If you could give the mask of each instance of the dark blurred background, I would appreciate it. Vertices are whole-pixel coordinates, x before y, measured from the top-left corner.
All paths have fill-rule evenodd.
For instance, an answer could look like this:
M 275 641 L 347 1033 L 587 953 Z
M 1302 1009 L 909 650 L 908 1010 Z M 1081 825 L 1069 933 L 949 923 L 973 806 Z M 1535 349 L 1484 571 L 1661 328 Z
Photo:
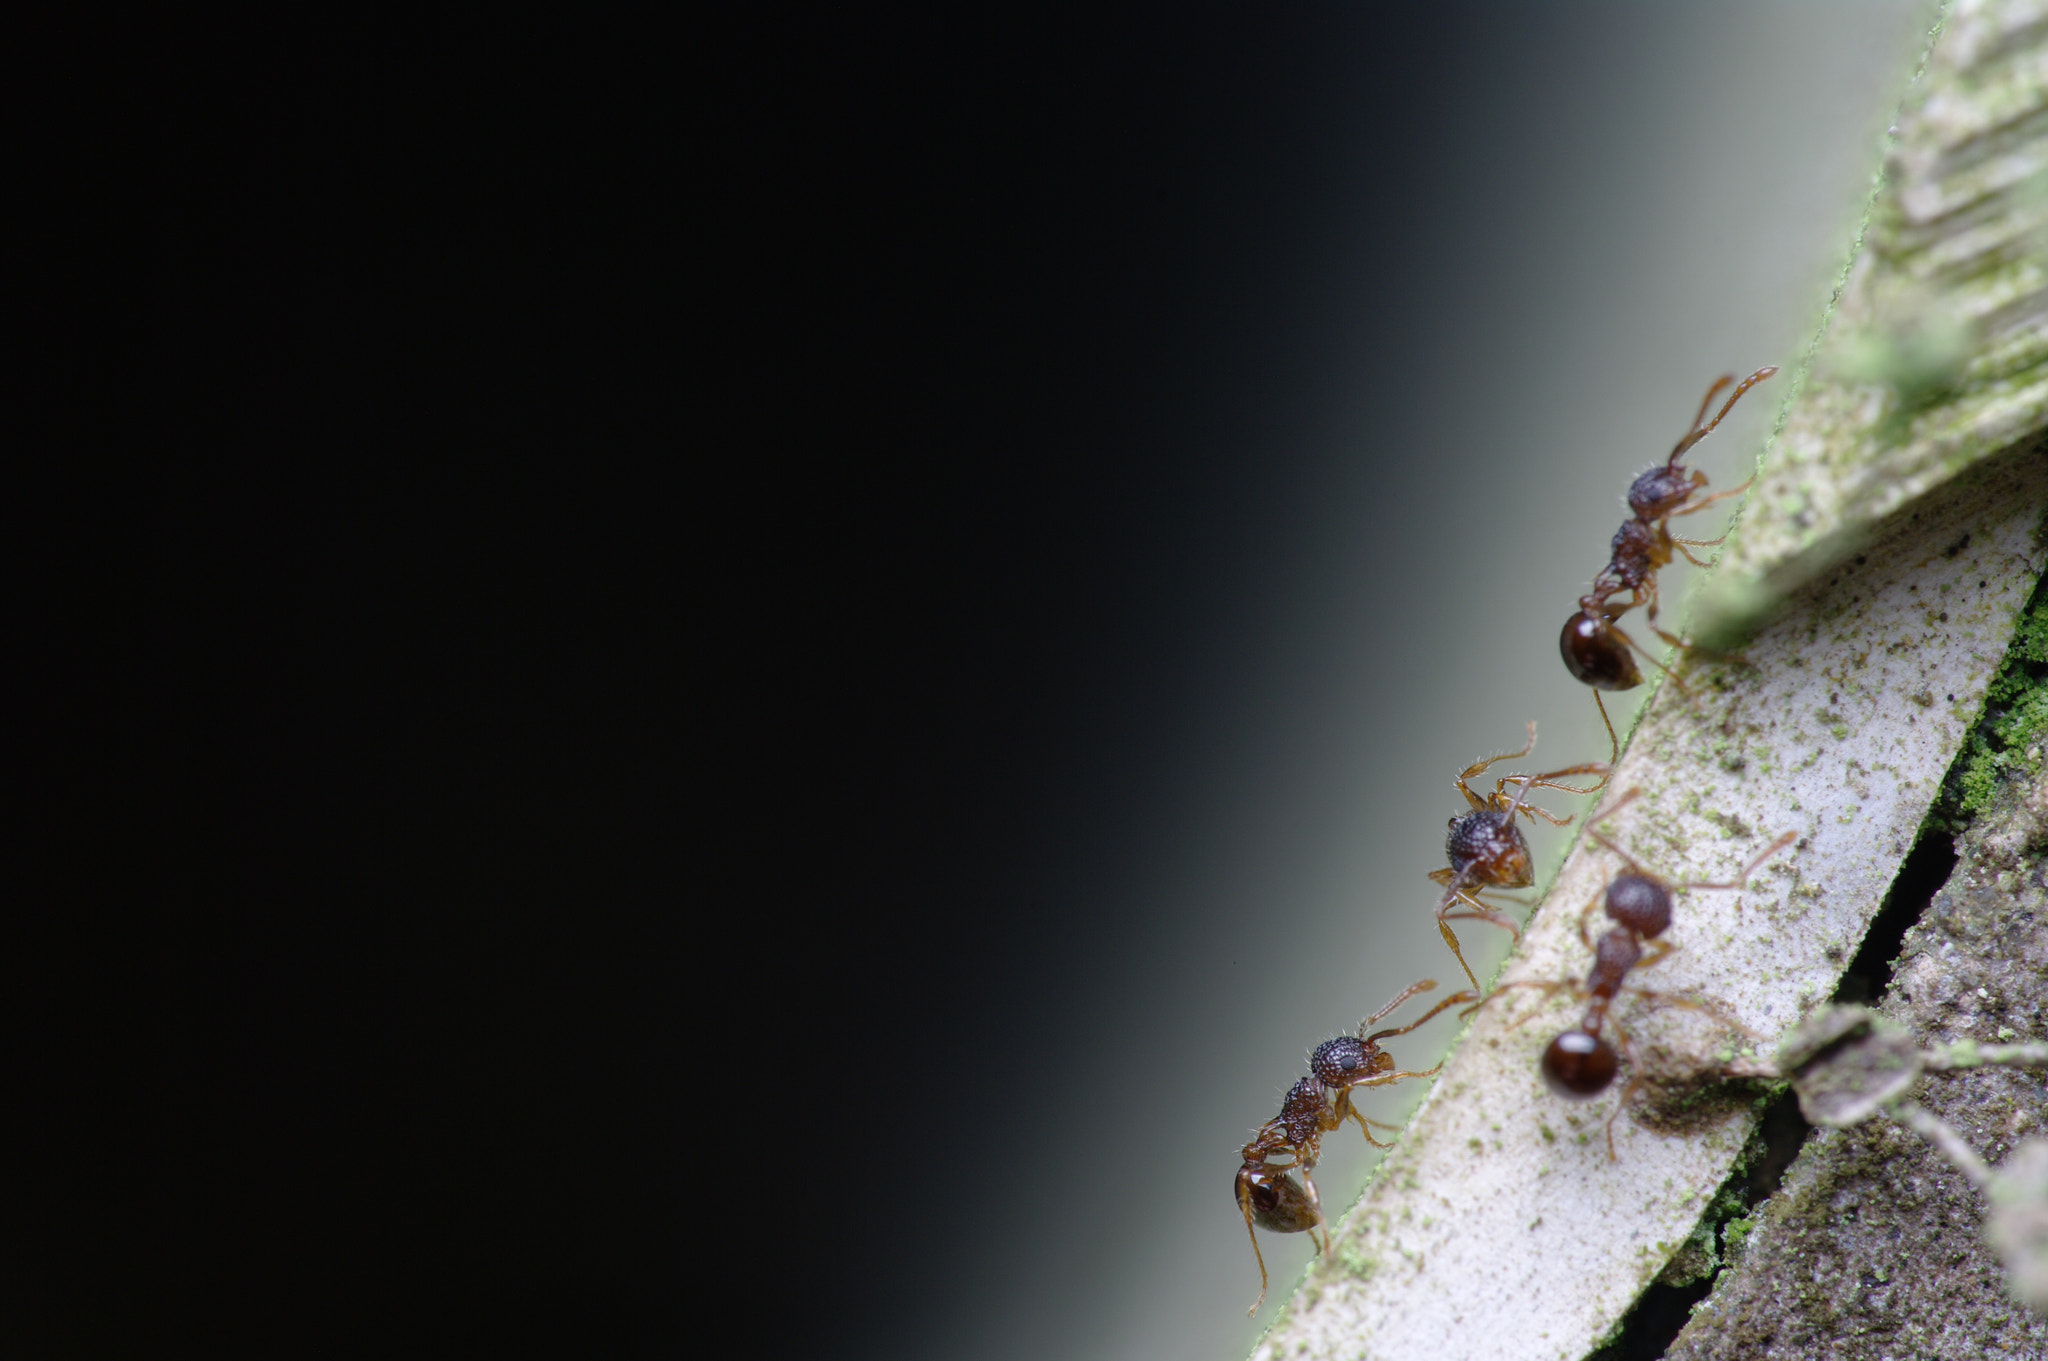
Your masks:
M 755 1352 L 840 1355 L 1232 1357 L 1250 1345 L 1256 1273 L 1227 1189 L 1238 1146 L 1303 1068 L 1303 1053 L 1421 975 L 1457 976 L 1428 917 L 1454 770 L 1542 721 L 1541 766 L 1605 755 L 1594 707 L 1556 662 L 1555 633 L 1604 553 L 1629 475 L 1669 448 L 1715 374 L 1800 359 L 1838 273 L 1928 13 L 1912 0 L 1544 7 L 767 9 L 642 29 L 504 14 L 134 29 L 57 44 L 30 75 L 14 486 L 21 854 L 5 975 L 17 1164 L 2 1188 L 10 1353 L 57 1357 L 185 1342 L 223 1353 L 453 1354 L 551 1338 L 605 1355 L 667 1354 L 737 1325 Z M 1789 381 L 1754 396 L 1694 460 L 1720 487 L 1742 481 Z M 1321 1171 L 1326 1202 L 1349 1204 L 1370 1161 L 1340 1138 Z M 1307 1242 L 1267 1239 L 1278 1288 L 1301 1270 Z M 1468 954 L 1489 970 L 1507 939 L 1471 928 Z M 1410 1067 L 1430 1063 L 1439 1029 L 1395 1049 Z

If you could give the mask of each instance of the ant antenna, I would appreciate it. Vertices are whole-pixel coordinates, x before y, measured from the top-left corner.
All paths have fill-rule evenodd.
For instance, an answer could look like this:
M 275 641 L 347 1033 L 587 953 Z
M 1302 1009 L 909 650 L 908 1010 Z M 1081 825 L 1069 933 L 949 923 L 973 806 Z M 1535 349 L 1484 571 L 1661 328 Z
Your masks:
M 1711 385 L 1704 397 L 1690 430 L 1698 431 L 1705 421 L 1707 412 L 1715 397 L 1735 381 L 1733 374 L 1723 374 Z
M 1472 990 L 1461 990 L 1438 1004 L 1412 1023 L 1403 1027 L 1378 1031 L 1368 1035 L 1363 1034 L 1364 1026 L 1360 1027 L 1362 1040 L 1369 1045 L 1382 1039 L 1402 1035 L 1414 1030 L 1448 1009 L 1478 1001 L 1478 994 Z M 1427 989 L 1419 986 L 1403 994 L 1400 1000 Z M 1381 1017 L 1393 1009 L 1391 1005 L 1376 1016 L 1368 1019 L 1368 1023 Z M 1424 980 L 1432 989 L 1435 985 L 1433 980 Z
M 1679 441 L 1666 464 L 1673 464 L 1684 453 L 1713 431 L 1741 397 L 1754 386 L 1779 372 L 1778 366 L 1767 366 L 1752 374 L 1737 385 L 1713 420 L 1701 427 L 1700 422 L 1715 395 L 1734 379 L 1731 375 L 1723 375 L 1709 390 L 1695 422 L 1695 428 Z
M 1358 1028 L 1360 1036 L 1364 1036 L 1366 1027 L 1386 1017 L 1406 1001 L 1417 994 L 1433 990 L 1438 986 L 1435 979 L 1423 979 L 1411 985 L 1374 1013 L 1364 1019 Z M 1406 1032 L 1387 1031 L 1376 1034 L 1372 1038 L 1376 1039 L 1388 1035 Z

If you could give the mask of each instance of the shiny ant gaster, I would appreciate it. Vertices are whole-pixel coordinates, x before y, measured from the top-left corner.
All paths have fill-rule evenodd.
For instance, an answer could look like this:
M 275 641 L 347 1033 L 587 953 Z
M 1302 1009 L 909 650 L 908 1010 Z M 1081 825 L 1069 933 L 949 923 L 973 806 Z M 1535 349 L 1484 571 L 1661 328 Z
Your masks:
M 1607 1014 L 1632 970 L 1653 966 L 1676 948 L 1660 938 L 1672 922 L 1672 894 L 1690 889 L 1740 889 L 1763 863 L 1797 838 L 1789 831 L 1769 844 L 1730 881 L 1673 883 L 1651 873 L 1589 823 L 1588 835 L 1627 862 L 1629 869 L 1616 875 L 1582 912 L 1578 926 L 1581 939 L 1595 959 L 1586 981 L 1515 982 L 1503 987 L 1535 987 L 1547 997 L 1564 988 L 1587 998 L 1586 1010 L 1579 1024 L 1556 1035 L 1545 1048 L 1539 1065 L 1546 1085 L 1557 1095 L 1578 1101 L 1596 1096 L 1611 1084 L 1625 1055 L 1632 1072 L 1606 1128 L 1609 1157 L 1615 1160 L 1612 1126 L 1644 1079 L 1626 1030 Z M 1630 991 L 1654 1006 L 1675 1006 L 1704 1013 L 1747 1034 L 1752 1033 L 1717 1005 L 1627 985 Z M 1602 904 L 1614 924 L 1594 942 L 1587 929 L 1594 908 Z M 1599 817 L 1610 817 L 1642 792 L 1633 788 Z M 1620 1042 L 1621 1054 L 1601 1033 L 1610 1025 Z M 1501 994 L 1498 989 L 1478 1006 Z
M 1391 1147 L 1375 1138 L 1368 1126 L 1399 1128 L 1365 1118 L 1352 1102 L 1352 1089 L 1389 1085 L 1404 1079 L 1432 1076 L 1442 1065 L 1418 1072 L 1396 1071 L 1394 1058 L 1379 1048 L 1379 1041 L 1409 1033 L 1451 1007 L 1477 1002 L 1476 992 L 1462 991 L 1452 995 L 1406 1026 L 1366 1033 L 1367 1028 L 1419 993 L 1435 989 L 1436 980 L 1424 979 L 1408 987 L 1360 1024 L 1358 1035 L 1340 1036 L 1320 1043 L 1310 1056 L 1311 1074 L 1297 1081 L 1284 1097 L 1279 1115 L 1266 1123 L 1242 1149 L 1242 1165 L 1234 1180 L 1234 1195 L 1243 1215 L 1261 1273 L 1261 1293 L 1247 1314 L 1255 1314 L 1267 1293 L 1268 1277 L 1254 1227 L 1280 1233 L 1309 1232 L 1318 1252 L 1326 1251 L 1328 1232 L 1318 1242 L 1314 1230 L 1324 1226 L 1319 1197 L 1311 1173 L 1319 1158 L 1321 1137 L 1353 1119 L 1374 1147 Z
M 1536 724 L 1529 722 L 1526 746 L 1518 751 L 1484 759 L 1465 768 L 1454 781 L 1470 808 L 1450 821 L 1445 848 L 1449 866 L 1432 871 L 1428 877 L 1445 888 L 1436 909 L 1440 932 L 1475 989 L 1478 985 L 1449 922 L 1453 920 L 1485 920 L 1519 937 L 1519 927 L 1479 895 L 1489 892 L 1514 890 L 1533 886 L 1533 865 L 1528 843 L 1515 820 L 1516 814 L 1541 818 L 1560 828 L 1570 822 L 1524 802 L 1531 788 L 1551 788 L 1582 795 L 1603 789 L 1610 768 L 1594 762 L 1535 775 L 1498 777 L 1492 795 L 1476 794 L 1467 782 L 1485 772 L 1493 764 L 1526 756 L 1536 743 Z M 1600 782 L 1584 789 L 1555 782 L 1561 777 L 1598 774 Z M 1505 792 L 1511 782 L 1521 786 L 1511 799 Z
M 1642 677 L 1630 649 L 1671 673 L 1614 622 L 1628 610 L 1643 604 L 1649 628 L 1674 649 L 1686 644 L 1657 626 L 1657 572 L 1680 554 L 1696 565 L 1705 566 L 1689 551 L 1691 547 L 1712 547 L 1723 540 L 1685 540 L 1668 532 L 1673 517 L 1692 514 L 1746 490 L 1749 482 L 1714 495 L 1693 499 L 1708 484 L 1704 472 L 1682 466 L 1679 458 L 1712 431 L 1748 390 L 1779 371 L 1767 365 L 1739 383 L 1710 423 L 1705 416 L 1715 397 L 1736 380 L 1724 374 L 1708 390 L 1690 431 L 1676 444 L 1666 463 L 1637 475 L 1626 497 L 1632 515 L 1610 540 L 1610 563 L 1598 573 L 1560 634 L 1560 653 L 1573 677 L 1590 686 L 1618 753 L 1618 741 L 1598 692 L 1630 690 L 1642 684 Z M 1614 599 L 1627 591 L 1627 600 Z

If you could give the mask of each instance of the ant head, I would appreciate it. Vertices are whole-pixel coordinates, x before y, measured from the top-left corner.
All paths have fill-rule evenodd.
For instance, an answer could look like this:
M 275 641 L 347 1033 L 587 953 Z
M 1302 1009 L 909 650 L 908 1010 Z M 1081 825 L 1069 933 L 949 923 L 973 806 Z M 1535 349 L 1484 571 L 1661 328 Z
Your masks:
M 1303 1232 L 1314 1228 L 1321 1220 L 1320 1213 L 1302 1186 L 1283 1170 L 1270 1168 L 1261 1163 L 1248 1162 L 1237 1172 L 1234 1183 L 1234 1195 L 1240 1206 L 1248 1208 L 1253 1222 L 1260 1228 L 1279 1233 Z
M 1326 1111 L 1326 1089 L 1316 1076 L 1308 1076 L 1296 1082 L 1283 1100 L 1278 1122 L 1285 1129 L 1290 1145 L 1297 1149 L 1310 1147 L 1319 1140 Z
M 1660 881 L 1642 872 L 1628 871 L 1616 876 L 1605 891 L 1605 910 L 1610 919 L 1645 938 L 1655 938 L 1668 928 L 1672 917 L 1671 891 Z
M 1642 676 L 1625 641 L 1612 626 L 1610 620 L 1589 598 L 1564 626 L 1560 638 L 1560 653 L 1567 668 L 1576 679 L 1599 690 L 1619 691 L 1633 689 L 1642 684 Z
M 1463 883 L 1510 888 L 1525 887 L 1533 882 L 1533 866 L 1526 838 L 1514 821 L 1513 803 L 1506 806 L 1470 812 L 1453 820 L 1444 846 L 1448 862 Z
M 1312 1074 L 1328 1089 L 1345 1090 L 1394 1067 L 1393 1057 L 1378 1048 L 1377 1044 L 1357 1036 L 1347 1035 L 1328 1040 L 1317 1046 L 1311 1057 Z
M 1541 1071 L 1547 1086 L 1557 1095 L 1572 1099 L 1582 1099 L 1595 1096 L 1610 1085 L 1618 1070 L 1618 1058 L 1614 1049 L 1603 1038 L 1573 1028 L 1560 1034 L 1546 1047 L 1541 1060 Z
M 1704 482 L 1697 473 L 1689 472 L 1675 462 L 1682 449 L 1673 453 L 1671 464 L 1650 468 L 1635 479 L 1627 493 L 1627 503 L 1639 522 L 1652 522 L 1668 516 L 1687 500 L 1696 486 Z

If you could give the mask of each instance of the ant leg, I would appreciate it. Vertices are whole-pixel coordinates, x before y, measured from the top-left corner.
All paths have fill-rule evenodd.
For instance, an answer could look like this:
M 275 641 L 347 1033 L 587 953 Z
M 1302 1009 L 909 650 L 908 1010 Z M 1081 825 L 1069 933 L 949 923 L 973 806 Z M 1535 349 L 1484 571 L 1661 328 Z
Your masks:
M 1451 950 L 1475 990 L 1477 988 L 1476 978 L 1463 956 L 1458 939 L 1440 910 L 1438 916 L 1439 929 L 1444 941 Z
M 1456 921 L 1485 921 L 1513 930 L 1511 923 L 1492 914 L 1484 914 L 1468 910 L 1445 912 L 1443 920 Z
M 1518 980 L 1501 984 L 1460 1014 L 1460 1019 L 1466 1019 L 1510 989 L 1527 988 L 1540 988 L 1546 1001 L 1560 990 L 1575 989 L 1580 986 L 1576 980 Z M 1531 1012 L 1515 1025 L 1520 1026 L 1540 1012 Z
M 1662 879 L 1649 871 L 1618 845 L 1601 832 L 1589 825 L 1586 834 L 1603 847 L 1624 860 L 1634 873 L 1662 884 Z M 1638 789 L 1632 789 L 1627 796 L 1608 811 L 1611 815 L 1641 791 Z
M 1619 1022 L 1610 1019 L 1608 1024 L 1620 1042 L 1618 1047 L 1629 1068 L 1629 1079 L 1616 1103 L 1615 1108 L 1606 1124 L 1606 1137 L 1610 1162 L 1619 1161 L 1614 1146 L 1613 1127 L 1632 1096 L 1641 1084 L 1641 1067 L 1633 1044 L 1627 1032 Z
M 1695 513 L 1721 501 L 1740 495 L 1748 489 L 1754 481 L 1753 477 L 1737 485 L 1672 510 L 1665 518 L 1674 518 Z M 1677 540 L 1681 542 L 1691 542 L 1698 546 L 1708 546 L 1719 543 L 1726 538 L 1725 533 L 1721 538 L 1703 543 L 1697 541 Z
M 1643 791 L 1640 786 L 1632 786 L 1613 803 L 1589 817 L 1587 823 L 1590 835 L 1599 835 L 1591 830 L 1596 824 L 1616 815 L 1619 811 L 1641 795 Z M 1624 860 L 1629 857 L 1610 845 L 1609 849 L 1615 849 L 1617 854 L 1623 854 Z
M 1669 940 L 1659 939 L 1650 942 L 1648 950 L 1631 966 L 1631 971 L 1652 967 L 1677 949 Z
M 1694 547 L 1716 547 L 1726 542 L 1729 535 L 1727 531 L 1712 540 L 1694 540 L 1675 535 L 1669 535 L 1667 526 L 1667 538 L 1689 562 L 1698 567 L 1708 567 L 1712 564 L 1701 560 L 1687 550 Z M 1747 489 L 1753 478 L 1739 486 L 1693 506 L 1674 511 L 1672 515 L 1688 514 L 1728 495 L 1733 495 Z
M 1583 910 L 1578 921 L 1578 930 L 1582 943 L 1590 953 L 1596 953 L 1597 949 L 1589 932 L 1589 924 L 1595 911 L 1601 906 L 1605 896 L 1604 889 L 1594 895 Z
M 1690 882 L 1672 886 L 1678 889 L 1740 889 L 1746 886 L 1747 879 L 1768 860 L 1785 847 L 1797 839 L 1797 832 L 1788 831 L 1777 838 L 1751 861 L 1731 881 L 1715 883 L 1703 882 Z
M 1654 582 L 1649 584 L 1645 620 L 1661 640 L 1678 652 L 1690 654 L 1695 653 L 1730 660 L 1743 665 L 1748 665 L 1747 661 L 1736 654 L 1725 654 L 1696 645 L 1663 629 L 1656 623 L 1658 603 Z
M 1339 1092 L 1336 1111 L 1337 1125 L 1341 1126 L 1344 1120 L 1351 1119 L 1356 1121 L 1368 1143 L 1377 1148 L 1383 1149 L 1392 1148 L 1392 1143 L 1383 1143 L 1375 1138 L 1368 1126 L 1375 1125 L 1397 1131 L 1400 1127 L 1377 1121 L 1367 1120 L 1351 1101 L 1349 1088 Z
M 1321 1213 L 1319 1192 L 1313 1180 L 1310 1170 L 1306 1167 L 1301 1171 L 1301 1176 L 1311 1208 L 1315 1216 L 1315 1224 L 1308 1230 L 1311 1243 L 1315 1245 L 1319 1256 L 1328 1252 L 1329 1232 L 1326 1221 Z M 1318 1226 L 1323 1230 L 1323 1240 L 1318 1242 L 1315 1231 Z
M 1609 733 L 1612 755 L 1610 766 L 1618 765 L 1619 751 L 1617 735 L 1601 699 L 1599 690 L 1593 689 L 1591 693 L 1602 718 L 1603 724 Z M 1605 787 L 1607 780 L 1603 779 L 1600 787 Z
M 1262 1304 L 1268 1290 L 1268 1276 L 1254 1227 L 1250 1194 L 1241 1180 L 1237 1188 L 1237 1198 L 1261 1275 L 1261 1287 L 1257 1300 L 1247 1311 L 1247 1317 L 1254 1316 Z
M 1431 1069 L 1419 1072 L 1403 1071 L 1380 1075 L 1356 1084 L 1360 1086 L 1372 1086 L 1389 1085 L 1403 1079 L 1432 1077 L 1440 1071 L 1443 1065 L 1440 1063 Z
M 1706 656 L 1742 666 L 1752 665 L 1740 654 L 1722 652 L 1693 643 L 1666 631 L 1656 624 L 1657 600 L 1654 583 L 1650 583 L 1646 600 L 1647 606 L 1645 618 L 1654 633 L 1668 645 L 1682 653 Z M 1685 692 L 1686 687 L 1670 669 L 1666 668 L 1619 629 L 1613 628 L 1613 632 L 1656 664 Z M 1697 565 L 1707 566 L 1694 560 Z
M 1534 775 L 1500 777 L 1497 781 L 1496 800 L 1503 796 L 1507 783 L 1520 781 L 1521 787 L 1517 796 L 1509 802 L 1512 809 L 1523 814 L 1542 818 L 1554 826 L 1563 827 L 1573 821 L 1569 816 L 1560 818 L 1540 808 L 1521 802 L 1532 788 L 1546 788 L 1581 796 L 1597 792 L 1604 787 L 1612 772 L 1610 767 L 1601 763 L 1591 762 Z M 1590 774 L 1602 777 L 1598 784 L 1585 788 L 1559 783 L 1560 777 Z
M 1681 651 L 1694 651 L 1694 647 L 1683 639 L 1664 630 L 1653 622 L 1649 625 L 1655 633 L 1668 645 Z
M 1725 1004 L 1709 999 L 1688 998 L 1674 994 L 1647 990 L 1630 985 L 1629 992 L 1656 1007 L 1673 1007 L 1705 1015 L 1753 1039 L 1763 1039 L 1762 1035 L 1745 1024 L 1730 1011 Z
M 1440 921 L 1446 918 L 1462 920 L 1487 920 L 1508 930 L 1519 940 L 1520 928 L 1499 913 L 1498 908 L 1481 897 L 1484 893 L 1506 893 L 1504 889 L 1470 889 L 1455 876 L 1436 870 L 1431 875 L 1432 880 L 1446 884 L 1446 890 L 1439 900 L 1437 911 Z M 1509 898 L 1507 904 L 1524 911 L 1533 905 L 1518 899 Z M 1465 910 L 1453 913 L 1449 909 L 1459 904 Z
M 1438 1004 L 1417 1020 L 1403 1027 L 1378 1031 L 1366 1036 L 1361 1025 L 1361 1037 L 1368 1045 L 1383 1039 L 1410 1033 L 1449 1008 L 1477 1000 L 1476 985 L 1475 990 L 1456 993 Z
M 1646 578 L 1642 586 L 1635 591 L 1635 603 L 1645 605 L 1645 618 L 1654 625 L 1659 609 L 1659 603 L 1656 579 L 1654 573 Z
M 1501 888 L 1485 888 L 1481 889 L 1463 889 L 1448 896 L 1439 906 L 1447 909 L 1458 902 L 1475 903 L 1494 912 L 1510 909 L 1527 912 L 1535 905 L 1524 899 L 1512 896 L 1514 891 Z M 1458 919 L 1477 920 L 1479 915 L 1469 911 L 1451 914 Z
M 1455 913 L 1439 912 L 1440 923 L 1445 920 L 1483 920 L 1508 931 L 1519 942 L 1521 928 L 1510 919 L 1494 910 L 1474 896 L 1461 892 L 1454 900 L 1466 905 L 1471 910 Z
M 1669 668 L 1622 630 L 1610 624 L 1612 631 L 1625 643 L 1639 653 L 1654 666 L 1665 674 L 1666 678 L 1683 694 L 1691 695 L 1690 688 Z M 1674 646 L 1685 646 L 1674 641 Z

